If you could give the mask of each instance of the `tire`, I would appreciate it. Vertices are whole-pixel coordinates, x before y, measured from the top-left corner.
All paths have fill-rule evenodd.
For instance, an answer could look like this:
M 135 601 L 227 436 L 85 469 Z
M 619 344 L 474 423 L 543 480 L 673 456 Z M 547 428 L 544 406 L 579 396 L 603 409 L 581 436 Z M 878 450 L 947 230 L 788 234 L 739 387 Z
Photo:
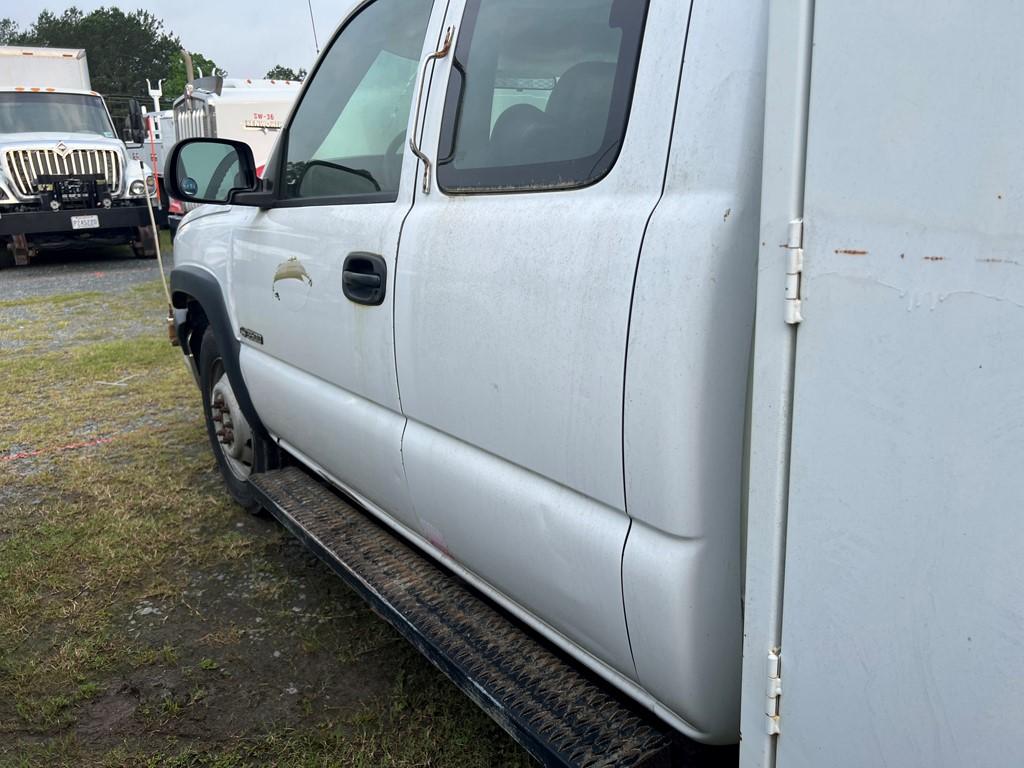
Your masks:
M 248 479 L 251 474 L 276 468 L 280 463 L 278 448 L 259 430 L 251 427 L 239 408 L 230 382 L 226 374 L 218 341 L 212 328 L 207 328 L 202 339 L 199 358 L 200 383 L 205 421 L 209 440 L 223 480 L 232 499 L 243 508 L 255 515 L 263 510 Z
M 17 260 L 16 243 L 16 237 L 10 236 L 0 237 L 0 269 L 11 268 L 18 266 Z M 31 253 L 29 250 L 28 258 L 31 259 Z
M 137 239 L 131 243 L 131 248 L 136 259 L 155 259 L 157 255 L 156 244 L 157 233 L 150 225 L 138 228 Z

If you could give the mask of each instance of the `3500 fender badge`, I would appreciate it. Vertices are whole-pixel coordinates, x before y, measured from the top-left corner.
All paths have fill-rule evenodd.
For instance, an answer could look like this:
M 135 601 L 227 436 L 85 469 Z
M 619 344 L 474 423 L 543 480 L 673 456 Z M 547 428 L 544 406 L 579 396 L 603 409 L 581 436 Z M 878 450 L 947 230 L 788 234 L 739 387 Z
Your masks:
M 240 327 L 240 334 L 243 338 L 259 345 L 264 345 L 264 338 L 261 334 L 244 327 Z

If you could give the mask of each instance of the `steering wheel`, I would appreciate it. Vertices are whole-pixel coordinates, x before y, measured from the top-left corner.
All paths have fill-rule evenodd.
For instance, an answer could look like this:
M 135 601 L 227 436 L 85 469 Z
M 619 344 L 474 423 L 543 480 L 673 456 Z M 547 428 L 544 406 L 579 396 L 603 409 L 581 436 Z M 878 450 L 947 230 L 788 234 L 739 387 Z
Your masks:
M 390 189 L 399 189 L 402 165 L 401 158 L 401 151 L 406 142 L 407 131 L 403 131 L 392 140 L 388 146 L 384 156 L 384 167 L 387 177 L 386 186 Z

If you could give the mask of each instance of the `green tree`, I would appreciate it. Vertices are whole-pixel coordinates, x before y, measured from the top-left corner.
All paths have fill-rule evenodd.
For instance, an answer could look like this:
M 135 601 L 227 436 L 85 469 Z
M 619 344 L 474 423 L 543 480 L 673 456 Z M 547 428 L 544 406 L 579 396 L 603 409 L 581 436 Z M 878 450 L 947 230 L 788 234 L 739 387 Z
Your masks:
M 175 52 L 168 60 L 165 67 L 164 82 L 162 86 L 163 93 L 162 106 L 169 108 L 178 97 L 184 94 L 187 79 L 186 68 L 180 50 Z M 198 78 L 201 71 L 204 76 L 217 75 L 225 76 L 227 72 L 219 67 L 210 59 L 196 52 L 190 52 L 192 57 L 194 76 Z M 151 82 L 155 87 L 156 81 Z
M 167 64 L 180 47 L 180 40 L 165 29 L 162 21 L 149 12 L 142 9 L 127 13 L 116 7 L 100 8 L 87 14 L 72 6 L 58 15 L 45 9 L 28 30 L 16 36 L 12 42 L 36 46 L 86 49 L 93 88 L 106 95 L 117 94 L 146 97 L 146 77 L 154 81 L 166 75 Z
M 20 30 L 18 24 L 13 20 L 9 18 L 0 18 L 0 45 L 7 45 L 15 42 L 20 35 Z
M 16 44 L 49 47 L 86 48 L 93 88 L 105 95 L 127 95 L 140 97 L 144 104 L 149 104 L 147 78 L 154 87 L 159 80 L 164 80 L 162 106 L 170 107 L 175 99 L 184 93 L 186 76 L 179 37 L 165 29 L 162 21 L 149 12 L 141 9 L 127 13 L 115 7 L 101 8 L 86 14 L 75 6 L 59 14 L 46 10 L 42 11 L 33 25 L 23 30 L 10 18 L 0 18 L 0 44 Z M 210 59 L 197 52 L 192 52 L 195 75 L 227 74 Z
M 303 81 L 308 73 L 305 68 L 301 68 L 296 71 L 288 67 L 278 64 L 268 71 L 265 76 L 266 79 L 277 80 Z

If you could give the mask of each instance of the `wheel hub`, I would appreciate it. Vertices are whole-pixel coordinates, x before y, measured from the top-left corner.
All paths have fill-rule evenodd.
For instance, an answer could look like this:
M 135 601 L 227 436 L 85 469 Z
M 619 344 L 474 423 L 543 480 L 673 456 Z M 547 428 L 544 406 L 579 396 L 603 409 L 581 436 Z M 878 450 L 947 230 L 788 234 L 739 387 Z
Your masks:
M 253 454 L 252 431 L 238 404 L 226 373 L 214 384 L 211 394 L 211 415 L 220 447 L 230 469 L 240 479 L 247 479 L 252 470 Z

